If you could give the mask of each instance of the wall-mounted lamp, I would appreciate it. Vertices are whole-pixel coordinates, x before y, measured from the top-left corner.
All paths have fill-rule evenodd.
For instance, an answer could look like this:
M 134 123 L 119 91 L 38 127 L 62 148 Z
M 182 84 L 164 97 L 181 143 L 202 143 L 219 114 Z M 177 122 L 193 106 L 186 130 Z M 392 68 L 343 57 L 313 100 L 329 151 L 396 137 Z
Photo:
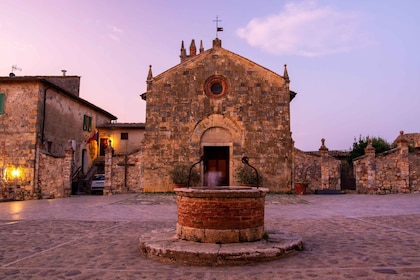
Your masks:
M 22 168 L 16 167 L 9 167 L 4 170 L 5 175 L 4 178 L 6 182 L 14 184 L 17 184 L 21 182 L 23 178 L 23 172 Z
M 15 169 L 12 169 L 11 174 L 13 179 L 18 179 L 21 175 L 21 170 L 17 168 L 13 168 Z

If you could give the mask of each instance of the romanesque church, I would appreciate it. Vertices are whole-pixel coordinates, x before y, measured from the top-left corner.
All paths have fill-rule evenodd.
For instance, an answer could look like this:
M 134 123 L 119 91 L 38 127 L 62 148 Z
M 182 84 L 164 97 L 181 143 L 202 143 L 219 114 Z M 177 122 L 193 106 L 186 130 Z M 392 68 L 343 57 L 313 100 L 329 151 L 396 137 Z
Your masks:
M 234 186 L 238 184 L 234 171 L 242 165 L 241 158 L 247 156 L 251 164 L 256 167 L 264 178 L 264 186 L 275 192 L 286 192 L 291 189 L 292 179 L 292 158 L 293 144 L 290 128 L 290 102 L 296 94 L 289 89 L 290 82 L 286 66 L 282 67 L 283 75 L 274 72 L 250 60 L 223 48 L 221 39 L 215 38 L 210 49 L 204 50 L 201 40 L 198 51 L 194 39 L 191 43 L 188 54 L 183 41 L 180 53 L 180 63 L 158 75 L 153 75 L 151 65 L 147 79 L 147 91 L 141 96 L 146 102 L 146 120 L 143 147 L 142 185 L 144 191 L 169 191 L 173 186 L 168 175 L 171 168 L 177 163 L 196 163 L 204 154 L 204 160 L 201 164 L 201 186 L 209 186 L 208 175 L 210 171 L 217 173 L 217 186 Z

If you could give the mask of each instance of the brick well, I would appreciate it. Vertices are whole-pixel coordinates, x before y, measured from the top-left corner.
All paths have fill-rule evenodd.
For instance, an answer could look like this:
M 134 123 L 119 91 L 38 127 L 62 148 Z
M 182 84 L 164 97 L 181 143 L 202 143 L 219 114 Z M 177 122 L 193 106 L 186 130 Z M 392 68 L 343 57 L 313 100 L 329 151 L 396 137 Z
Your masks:
M 262 188 L 240 188 L 204 189 L 183 188 L 174 190 L 177 194 L 178 215 L 177 232 L 178 238 L 186 240 L 208 243 L 231 243 L 261 240 L 264 233 L 264 216 L 265 196 L 269 189 Z

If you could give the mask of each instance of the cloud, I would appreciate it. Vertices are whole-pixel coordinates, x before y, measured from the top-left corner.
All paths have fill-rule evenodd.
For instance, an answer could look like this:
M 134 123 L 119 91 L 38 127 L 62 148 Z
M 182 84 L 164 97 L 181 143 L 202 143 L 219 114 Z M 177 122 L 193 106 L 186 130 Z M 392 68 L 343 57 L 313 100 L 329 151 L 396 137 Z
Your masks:
M 109 27 L 110 31 L 107 35 L 109 38 L 115 41 L 120 41 L 120 36 L 123 32 L 123 30 L 115 26 L 111 26 Z
M 368 37 L 360 27 L 363 19 L 360 14 L 352 12 L 343 12 L 327 6 L 323 7 L 317 6 L 316 1 L 305 1 L 298 3 L 295 2 L 286 4 L 280 13 L 260 18 L 253 18 L 245 27 L 237 29 L 237 35 L 241 38 L 246 40 L 251 46 L 258 47 L 268 52 L 275 54 L 290 55 L 313 56 L 320 56 L 335 53 L 346 52 L 356 48 L 360 48 L 367 45 L 369 41 Z
M 115 26 L 111 26 L 112 31 L 116 33 L 121 33 L 124 31 L 119 28 Z
M 108 33 L 107 36 L 111 39 L 115 41 L 120 41 L 120 38 L 114 34 L 112 33 Z

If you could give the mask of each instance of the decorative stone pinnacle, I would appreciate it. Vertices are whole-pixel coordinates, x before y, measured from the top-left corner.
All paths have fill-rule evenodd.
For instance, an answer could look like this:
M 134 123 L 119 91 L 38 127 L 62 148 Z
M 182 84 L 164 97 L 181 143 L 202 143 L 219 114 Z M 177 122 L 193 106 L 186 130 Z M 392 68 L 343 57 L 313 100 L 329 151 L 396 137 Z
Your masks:
M 325 145 L 325 138 L 322 138 L 321 140 L 322 146 L 321 144 L 320 150 L 328 150 L 328 149 Z
M 367 139 L 368 147 L 372 147 L 372 141 L 369 136 L 368 138 L 367 136 Z

